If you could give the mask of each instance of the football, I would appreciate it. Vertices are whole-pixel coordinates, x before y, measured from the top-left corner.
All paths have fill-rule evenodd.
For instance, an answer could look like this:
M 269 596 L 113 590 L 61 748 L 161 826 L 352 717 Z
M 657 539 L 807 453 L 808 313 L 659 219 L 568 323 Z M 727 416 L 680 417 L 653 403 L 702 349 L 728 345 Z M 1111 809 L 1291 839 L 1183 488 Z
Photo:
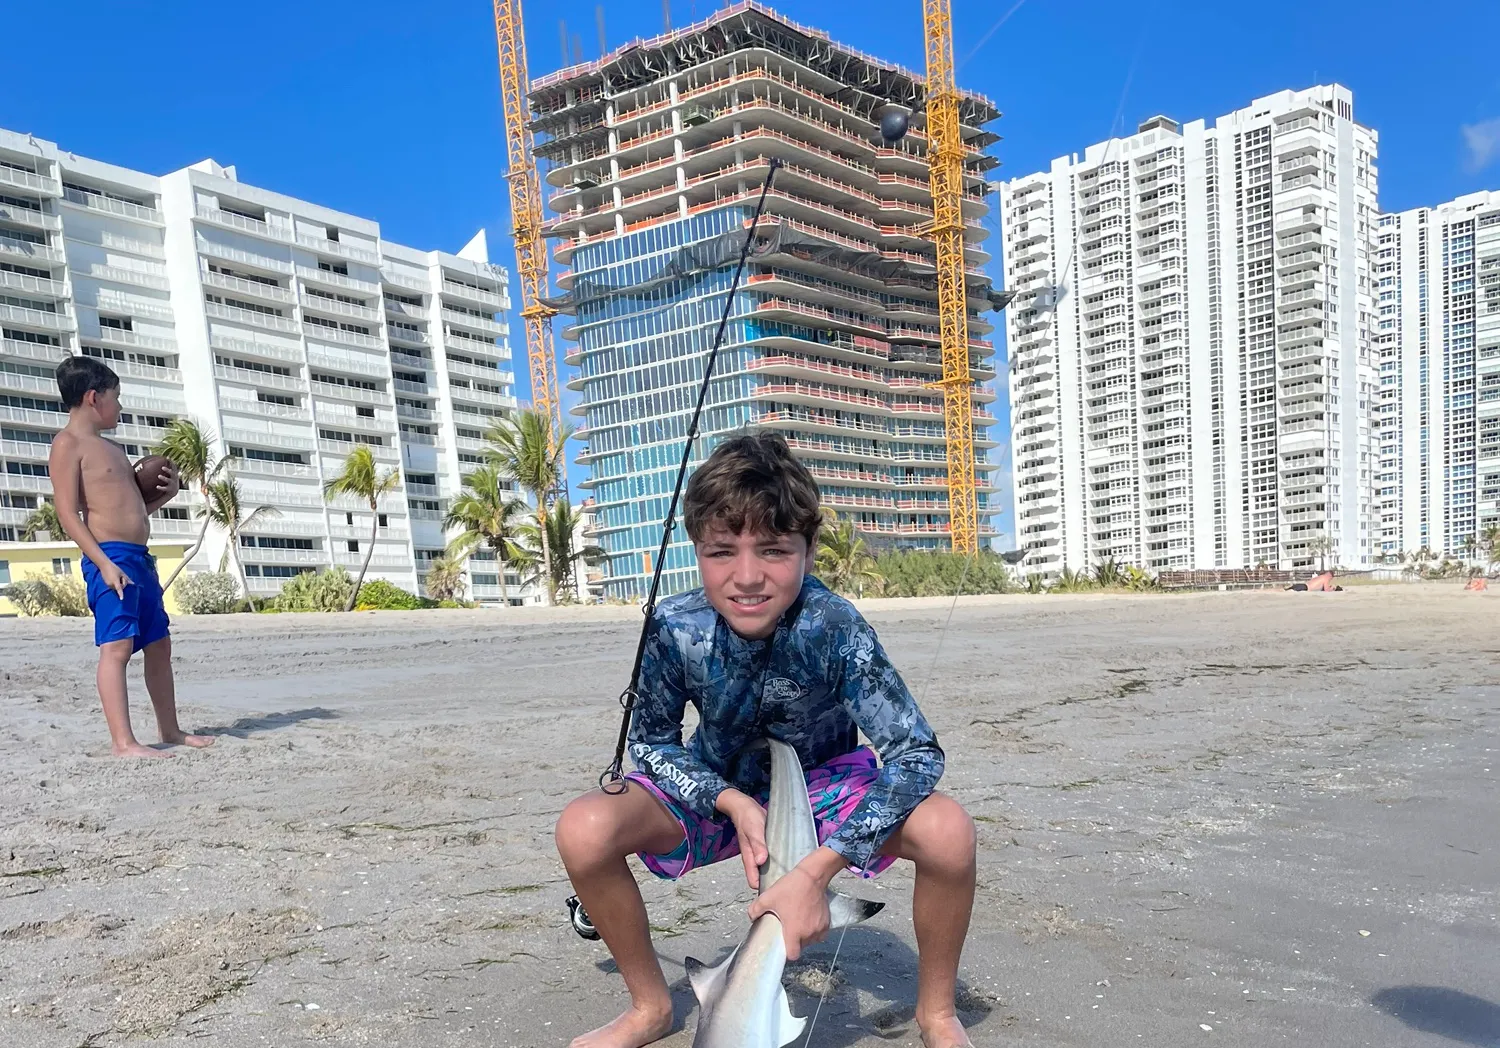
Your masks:
M 149 502 L 168 492 L 173 498 L 180 490 L 180 484 L 176 469 L 169 459 L 160 455 L 148 455 L 134 464 L 135 478 L 143 500 Z M 161 486 L 164 478 L 168 485 L 165 489 Z

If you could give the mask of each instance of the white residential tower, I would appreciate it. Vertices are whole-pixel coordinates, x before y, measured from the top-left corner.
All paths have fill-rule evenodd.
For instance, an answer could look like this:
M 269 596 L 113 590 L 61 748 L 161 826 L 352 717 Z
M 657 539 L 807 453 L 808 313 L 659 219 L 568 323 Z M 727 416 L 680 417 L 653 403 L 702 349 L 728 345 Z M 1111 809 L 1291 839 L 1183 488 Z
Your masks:
M 0 130 L 0 424 L 0 541 L 14 539 L 16 526 L 52 491 L 46 465 L 51 436 L 67 421 L 53 379 L 57 363 L 70 353 L 100 357 L 121 375 L 124 416 L 114 435 L 132 457 L 149 452 L 173 417 L 189 416 L 216 434 L 218 454 L 232 453 L 245 514 L 264 504 L 278 511 L 241 534 L 239 548 L 252 594 L 269 595 L 297 572 L 337 563 L 356 571 L 377 531 L 369 575 L 415 590 L 428 562 L 446 546 L 441 520 L 464 472 L 479 462 L 484 430 L 515 407 L 506 324 L 495 317 L 509 308 L 506 273 L 488 261 L 482 231 L 458 255 L 409 248 L 383 240 L 377 223 L 245 184 L 211 159 L 161 178 L 87 159 L 30 136 Z M 368 506 L 325 502 L 321 487 L 356 446 L 369 446 L 381 467 L 401 467 L 402 487 L 373 521 Z M 156 514 L 152 532 L 186 540 L 197 531 L 201 496 L 186 492 Z M 479 555 L 469 566 L 474 599 L 499 600 L 500 584 L 493 561 Z M 225 549 L 225 535 L 215 528 L 197 565 L 217 568 Z
M 1376 133 L 1354 122 L 1351 92 L 1337 85 L 1273 94 L 1208 125 L 1153 118 L 1131 136 L 1107 141 L 1001 186 L 1007 286 L 1017 293 L 1007 313 L 1017 540 L 1030 551 L 1025 570 L 1049 574 L 1088 567 L 1107 557 L 1153 570 L 1226 567 L 1306 568 L 1321 562 L 1368 565 L 1372 552 L 1370 421 L 1376 375 L 1371 355 L 1372 297 L 1369 266 L 1376 218 Z

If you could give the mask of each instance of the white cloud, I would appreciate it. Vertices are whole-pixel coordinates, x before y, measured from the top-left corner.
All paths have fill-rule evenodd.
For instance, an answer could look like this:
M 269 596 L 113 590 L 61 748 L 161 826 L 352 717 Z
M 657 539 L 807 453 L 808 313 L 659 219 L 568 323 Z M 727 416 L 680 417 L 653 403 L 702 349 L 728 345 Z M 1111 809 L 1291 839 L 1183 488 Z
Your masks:
M 1500 157 L 1500 117 L 1461 127 L 1467 153 L 1466 166 L 1470 173 L 1476 173 L 1488 167 Z

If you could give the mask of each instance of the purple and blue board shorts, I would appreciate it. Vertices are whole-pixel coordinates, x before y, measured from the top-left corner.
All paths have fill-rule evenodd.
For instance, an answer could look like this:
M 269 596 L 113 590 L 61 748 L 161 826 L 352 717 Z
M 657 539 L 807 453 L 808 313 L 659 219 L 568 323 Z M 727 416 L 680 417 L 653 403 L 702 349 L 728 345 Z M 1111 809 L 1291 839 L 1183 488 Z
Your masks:
M 714 864 L 738 855 L 740 851 L 735 829 L 728 817 L 720 814 L 707 818 L 690 811 L 665 793 L 640 772 L 631 772 L 624 777 L 639 785 L 658 799 L 683 829 L 684 839 L 671 853 L 660 855 L 637 853 L 643 864 L 657 877 L 674 881 L 692 869 Z M 879 774 L 875 755 L 867 746 L 839 756 L 806 772 L 806 782 L 820 844 L 833 834 L 854 811 Z M 877 853 L 867 870 L 859 870 L 851 863 L 848 869 L 862 877 L 873 878 L 890 866 L 895 859 Z M 764 806 L 768 803 L 768 788 L 755 798 Z
M 132 640 L 132 654 L 169 635 L 169 621 L 154 559 L 145 545 L 116 541 L 100 542 L 100 549 L 132 582 L 124 588 L 124 599 L 105 583 L 98 569 L 88 557 L 84 556 L 81 567 L 87 590 L 88 604 L 95 617 L 95 639 L 98 646 L 115 641 Z

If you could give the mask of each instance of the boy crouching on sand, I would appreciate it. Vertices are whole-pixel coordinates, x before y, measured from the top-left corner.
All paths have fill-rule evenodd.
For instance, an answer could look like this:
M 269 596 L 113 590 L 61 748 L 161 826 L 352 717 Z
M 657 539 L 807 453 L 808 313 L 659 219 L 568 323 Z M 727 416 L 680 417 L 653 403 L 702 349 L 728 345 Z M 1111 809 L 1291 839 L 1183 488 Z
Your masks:
M 956 1048 L 970 1043 L 955 1013 L 955 977 L 975 895 L 976 849 L 973 822 L 956 801 L 933 790 L 944 768 L 944 753 L 910 693 L 860 613 L 809 575 L 821 520 L 817 485 L 779 436 L 766 434 L 729 439 L 693 474 L 684 499 L 685 524 L 694 543 L 703 587 L 661 602 L 652 621 L 629 740 L 636 767 L 622 795 L 591 791 L 566 807 L 556 827 L 556 844 L 580 901 L 617 963 L 631 996 L 631 1007 L 613 1023 L 573 1041 L 574 1048 L 637 1048 L 667 1035 L 674 1023 L 671 995 L 652 947 L 644 901 L 625 859 L 635 853 L 654 875 L 670 879 L 741 853 L 751 889 L 766 858 L 765 829 L 769 754 L 746 747 L 768 734 L 795 747 L 805 770 L 822 846 L 751 905 L 749 917 L 773 910 L 783 924 L 789 960 L 825 935 L 830 922 L 825 893 L 836 872 L 845 868 L 871 878 L 901 857 L 915 863 L 913 921 L 920 953 L 916 1018 L 927 1048 Z M 684 708 L 691 701 L 701 725 L 687 745 L 681 744 Z M 862 729 L 882 759 L 857 742 Z
M 144 673 L 162 742 L 199 747 L 212 745 L 212 737 L 184 734 L 177 721 L 168 619 L 154 560 L 148 550 L 149 514 L 173 497 L 175 477 L 164 475 L 158 489 L 164 493 L 148 503 L 142 497 L 133 468 L 122 449 L 99 434 L 116 426 L 120 417 L 119 379 L 109 367 L 89 356 L 73 356 L 59 364 L 56 374 L 60 395 L 69 412 L 69 423 L 54 438 L 48 463 L 60 526 L 81 549 L 89 605 L 95 617 L 95 641 L 100 650 L 97 684 L 114 751 L 117 756 L 163 757 L 169 754 L 141 745 L 134 736 L 129 717 L 126 668 L 134 652 L 144 650 Z

